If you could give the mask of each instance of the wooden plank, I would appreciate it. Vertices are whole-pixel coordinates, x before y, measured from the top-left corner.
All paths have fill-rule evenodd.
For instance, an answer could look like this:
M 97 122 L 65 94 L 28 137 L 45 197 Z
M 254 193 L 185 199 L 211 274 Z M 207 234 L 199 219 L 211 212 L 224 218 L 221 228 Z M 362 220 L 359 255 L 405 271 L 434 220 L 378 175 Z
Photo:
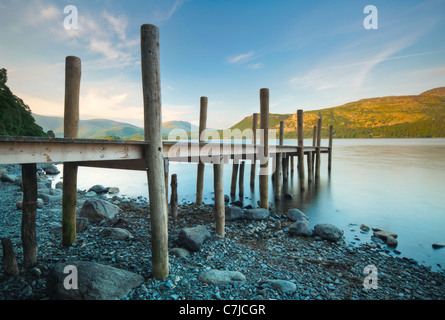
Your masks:
M 159 30 L 156 26 L 148 24 L 141 25 L 141 58 L 142 80 L 144 107 L 144 128 L 145 140 L 150 142 L 145 149 L 145 157 L 148 170 L 149 197 L 151 226 L 152 260 L 152 274 L 157 279 L 163 279 L 169 277 L 168 242 L 168 221 L 165 189 L 164 170 L 164 161 L 161 128 L 162 115 L 161 98 L 159 38 Z

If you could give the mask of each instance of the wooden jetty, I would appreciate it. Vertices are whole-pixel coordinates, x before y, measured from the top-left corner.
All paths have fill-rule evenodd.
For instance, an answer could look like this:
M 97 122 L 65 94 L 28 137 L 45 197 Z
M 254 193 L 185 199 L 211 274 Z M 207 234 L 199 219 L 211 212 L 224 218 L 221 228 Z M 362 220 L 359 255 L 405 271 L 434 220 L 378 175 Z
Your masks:
M 141 27 L 141 60 L 144 106 L 144 117 L 145 141 L 123 141 L 82 139 L 78 139 L 79 115 L 79 97 L 81 77 L 81 60 L 76 57 L 66 57 L 64 138 L 16 137 L 0 136 L 0 164 L 21 164 L 24 194 L 22 238 L 23 244 L 24 263 L 28 266 L 37 264 L 36 223 L 37 186 L 36 175 L 36 163 L 46 163 L 59 162 L 64 163 L 64 178 L 62 204 L 62 245 L 71 246 L 76 240 L 77 171 L 79 166 L 147 171 L 152 241 L 152 273 L 155 278 L 161 279 L 169 276 L 168 255 L 168 165 L 170 161 L 198 163 L 196 204 L 202 203 L 202 194 L 204 171 L 204 163 L 213 164 L 216 232 L 224 237 L 225 220 L 224 183 L 223 179 L 224 165 L 232 159 L 243 178 L 245 161 L 252 161 L 250 186 L 255 186 L 256 162 L 260 162 L 259 173 L 260 207 L 269 208 L 268 190 L 270 158 L 279 164 L 279 172 L 274 177 L 275 190 L 281 190 L 281 184 L 287 177 L 289 158 L 298 157 L 298 168 L 301 190 L 304 190 L 304 156 L 307 155 L 308 182 L 312 182 L 314 162 L 315 162 L 315 178 L 319 179 L 321 154 L 326 152 L 329 156 L 328 170 L 331 171 L 332 139 L 332 125 L 330 129 L 329 147 L 321 147 L 321 118 L 314 132 L 313 146 L 303 146 L 303 111 L 298 109 L 298 146 L 283 145 L 283 138 L 277 145 L 269 146 L 269 89 L 265 88 L 260 89 L 260 129 L 258 129 L 258 114 L 254 114 L 252 143 L 207 142 L 200 137 L 206 128 L 208 98 L 201 97 L 200 130 L 199 142 L 183 141 L 162 141 L 161 129 L 162 111 L 161 102 L 159 56 L 159 29 L 153 25 L 146 24 Z M 177 197 L 174 193 L 177 185 L 177 178 L 175 174 L 172 178 L 172 217 L 176 216 Z M 232 189 L 236 189 L 237 173 L 233 174 Z M 244 182 L 241 178 L 239 182 L 240 194 L 244 186 Z M 280 125 L 280 137 L 283 137 L 284 126 Z M 258 131 L 260 138 L 260 143 L 257 143 Z

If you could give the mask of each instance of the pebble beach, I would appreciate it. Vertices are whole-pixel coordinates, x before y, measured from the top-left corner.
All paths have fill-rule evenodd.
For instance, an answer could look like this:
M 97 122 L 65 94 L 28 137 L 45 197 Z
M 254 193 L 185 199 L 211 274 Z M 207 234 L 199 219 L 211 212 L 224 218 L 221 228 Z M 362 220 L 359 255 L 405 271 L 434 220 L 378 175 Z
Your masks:
M 240 208 L 241 215 L 226 221 L 225 238 L 216 234 L 212 205 L 183 204 L 179 206 L 177 219 L 169 218 L 169 278 L 159 280 L 152 277 L 151 268 L 150 215 L 148 203 L 140 199 L 131 199 L 109 194 L 97 194 L 83 190 L 78 191 L 78 213 L 87 210 L 83 207 L 93 201 L 105 201 L 116 209 L 115 214 L 105 219 L 84 219 L 74 246 L 66 247 L 61 246 L 61 223 L 62 217 L 61 190 L 45 182 L 45 174 L 40 174 L 39 183 L 44 184 L 49 197 L 43 199 L 37 210 L 36 226 L 38 251 L 38 265 L 25 269 L 22 264 L 21 213 L 17 203 L 22 197 L 19 165 L 2 166 L 3 173 L 17 177 L 14 182 L 0 180 L 0 237 L 11 239 L 20 273 L 16 275 L 9 275 L 0 265 L 0 300 L 55 300 L 63 298 L 53 285 L 55 267 L 60 264 L 82 262 L 124 271 L 127 276 L 134 276 L 135 284 L 124 288 L 109 299 L 130 300 L 328 300 L 443 300 L 445 296 L 445 271 L 433 271 L 411 259 L 392 255 L 386 243 L 379 240 L 351 245 L 341 237 L 334 241 L 315 235 L 296 235 L 292 228 L 295 223 L 286 212 L 276 212 L 273 208 L 264 216 L 250 216 L 247 211 Z M 198 234 L 197 247 L 188 247 L 187 240 L 191 231 Z M 309 219 L 306 224 L 312 231 L 314 227 Z M 100 297 L 107 299 L 107 293 L 101 293 Z M 85 300 L 89 293 L 84 293 Z

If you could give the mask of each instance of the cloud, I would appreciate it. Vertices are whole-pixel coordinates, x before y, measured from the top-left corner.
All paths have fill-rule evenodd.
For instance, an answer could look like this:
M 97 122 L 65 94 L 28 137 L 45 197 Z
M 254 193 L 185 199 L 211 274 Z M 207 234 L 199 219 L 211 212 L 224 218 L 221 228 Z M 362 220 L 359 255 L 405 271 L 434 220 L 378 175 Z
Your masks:
M 254 54 L 254 52 L 252 51 L 244 54 L 241 54 L 239 55 L 228 59 L 228 62 L 231 64 L 242 63 L 250 60 Z

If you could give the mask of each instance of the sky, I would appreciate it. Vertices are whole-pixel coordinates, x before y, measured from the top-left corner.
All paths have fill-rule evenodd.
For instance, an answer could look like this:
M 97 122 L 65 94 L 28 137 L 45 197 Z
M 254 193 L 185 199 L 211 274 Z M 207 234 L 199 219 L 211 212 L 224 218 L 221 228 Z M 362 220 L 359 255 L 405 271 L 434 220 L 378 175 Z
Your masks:
M 80 97 L 80 119 L 112 119 L 143 126 L 143 106 L 140 55 L 140 25 L 148 23 L 156 25 L 160 31 L 160 54 L 162 109 L 163 121 L 182 120 L 198 125 L 200 96 L 209 98 L 207 124 L 209 128 L 226 129 L 260 109 L 259 92 L 261 88 L 270 88 L 270 113 L 295 113 L 298 108 L 307 111 L 331 107 L 366 98 L 396 95 L 411 95 L 445 85 L 445 0 L 404 1 L 384 0 L 301 1 L 293 0 L 145 0 L 141 1 L 95 0 L 0 0 L 0 67 L 8 70 L 8 87 L 37 114 L 63 116 L 65 56 L 76 56 L 82 59 L 82 77 Z M 73 11 L 63 11 L 69 4 L 77 9 L 77 28 L 73 28 Z M 372 4 L 376 11 L 363 10 Z M 376 28 L 365 28 L 366 22 Z

